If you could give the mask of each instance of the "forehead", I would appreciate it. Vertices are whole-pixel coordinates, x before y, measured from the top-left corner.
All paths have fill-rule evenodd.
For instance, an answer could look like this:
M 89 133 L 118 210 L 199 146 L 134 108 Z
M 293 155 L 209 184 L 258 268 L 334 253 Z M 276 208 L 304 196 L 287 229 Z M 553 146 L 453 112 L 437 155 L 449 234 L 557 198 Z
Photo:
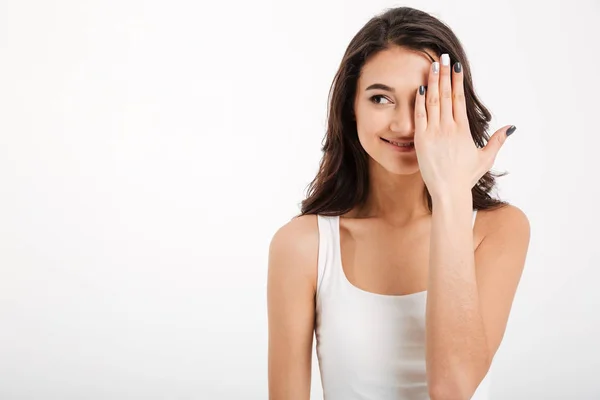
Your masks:
M 427 53 L 436 61 L 438 57 L 431 51 L 426 49 L 427 55 L 421 51 L 396 46 L 381 51 L 374 55 L 363 65 L 358 83 L 360 89 L 364 88 L 373 83 L 384 83 L 398 88 L 408 84 L 412 90 L 413 86 L 422 84 L 427 78 L 430 66 L 432 62 Z

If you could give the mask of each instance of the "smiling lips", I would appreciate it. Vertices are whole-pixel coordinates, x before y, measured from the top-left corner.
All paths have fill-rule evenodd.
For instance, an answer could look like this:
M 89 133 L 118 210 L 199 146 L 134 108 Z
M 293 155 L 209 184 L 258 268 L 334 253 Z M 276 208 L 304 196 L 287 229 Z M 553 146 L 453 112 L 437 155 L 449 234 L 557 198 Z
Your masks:
M 414 142 L 412 141 L 397 141 L 389 140 L 384 138 L 380 138 L 384 141 L 388 143 L 397 147 L 404 148 L 414 148 Z

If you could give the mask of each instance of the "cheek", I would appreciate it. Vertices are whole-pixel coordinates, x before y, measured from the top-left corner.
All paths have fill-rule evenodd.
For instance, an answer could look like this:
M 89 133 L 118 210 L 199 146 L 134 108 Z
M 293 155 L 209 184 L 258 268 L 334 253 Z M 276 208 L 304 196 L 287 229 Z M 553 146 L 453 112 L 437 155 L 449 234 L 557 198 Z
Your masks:
M 380 136 L 385 135 L 388 130 L 389 122 L 389 117 L 385 110 L 361 110 L 357 115 L 356 121 L 359 138 L 362 142 L 366 140 L 371 140 Z
M 357 120 L 357 126 L 358 140 L 363 148 L 371 157 L 375 157 L 380 150 L 380 141 L 379 137 L 385 135 L 385 124 L 381 123 L 381 118 L 377 118 L 371 115 L 370 117 Z

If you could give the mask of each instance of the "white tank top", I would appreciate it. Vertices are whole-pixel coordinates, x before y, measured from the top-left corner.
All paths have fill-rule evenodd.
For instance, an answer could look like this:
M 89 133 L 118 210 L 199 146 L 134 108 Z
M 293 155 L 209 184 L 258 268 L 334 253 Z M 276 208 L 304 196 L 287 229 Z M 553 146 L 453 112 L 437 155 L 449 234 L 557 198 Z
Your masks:
M 328 217 L 318 215 L 319 234 L 318 273 L 316 300 L 316 351 L 319 364 L 324 400 L 420 400 L 429 399 L 426 379 L 425 342 L 426 291 L 403 295 L 383 295 L 365 291 L 348 282 L 341 263 L 339 217 Z M 479 386 L 471 400 L 489 400 L 489 372 Z M 476 217 L 476 209 L 473 214 L 473 225 Z

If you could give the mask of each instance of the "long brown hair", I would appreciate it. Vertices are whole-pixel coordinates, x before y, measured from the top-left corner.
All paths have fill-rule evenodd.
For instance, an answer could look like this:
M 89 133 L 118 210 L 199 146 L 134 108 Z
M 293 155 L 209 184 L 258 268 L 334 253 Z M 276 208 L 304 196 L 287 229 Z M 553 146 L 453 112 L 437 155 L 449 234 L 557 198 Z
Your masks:
M 479 148 L 484 147 L 490 137 L 487 131 L 491 115 L 474 93 L 470 68 L 464 49 L 456 36 L 447 25 L 425 12 L 409 7 L 391 8 L 372 18 L 352 39 L 346 50 L 329 91 L 329 105 L 327 119 L 327 128 L 322 147 L 323 155 L 317 175 L 308 187 L 306 199 L 301 202 L 301 214 L 342 215 L 357 206 L 363 205 L 367 198 L 369 185 L 368 164 L 368 155 L 359 143 L 353 107 L 353 100 L 362 67 L 368 59 L 378 52 L 393 46 L 401 46 L 426 53 L 425 48 L 434 51 L 439 56 L 443 53 L 448 53 L 452 62 L 461 61 L 464 75 L 464 88 L 468 119 L 473 140 Z M 495 187 L 495 178 L 506 175 L 487 172 L 472 189 L 473 208 L 477 210 L 495 208 L 508 204 L 500 200 L 489 195 Z M 425 189 L 429 210 L 432 211 L 432 199 L 426 187 Z

